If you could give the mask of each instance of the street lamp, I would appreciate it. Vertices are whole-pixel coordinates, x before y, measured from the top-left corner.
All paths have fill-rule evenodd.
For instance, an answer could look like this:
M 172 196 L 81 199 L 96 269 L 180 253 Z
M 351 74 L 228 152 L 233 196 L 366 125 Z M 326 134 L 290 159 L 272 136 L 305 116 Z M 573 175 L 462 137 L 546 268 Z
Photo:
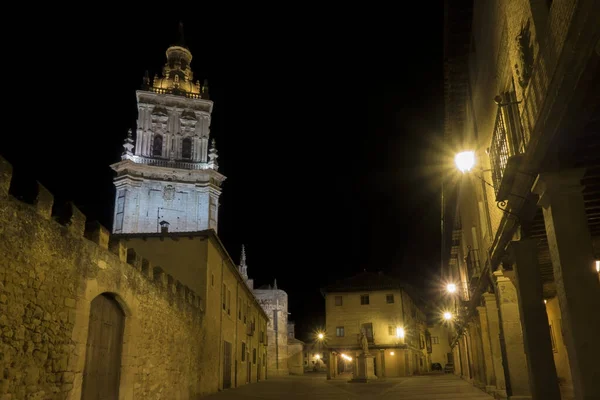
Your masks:
M 322 333 L 318 333 L 318 334 L 317 336 L 319 340 L 323 340 L 324 338 L 324 334 Z
M 456 293 L 457 289 L 456 284 L 453 283 L 449 283 L 446 285 L 446 289 L 448 293 L 452 294 Z
M 464 173 L 470 171 L 474 167 L 475 163 L 475 155 L 474 151 L 464 151 L 456 154 L 455 159 L 455 163 L 459 170 Z
M 396 330 L 396 334 L 397 338 L 402 339 L 404 339 L 405 335 L 405 332 L 403 328 L 401 327 L 397 327 Z
M 447 321 L 449 321 L 453 318 L 452 313 L 448 312 L 444 312 L 443 314 L 443 318 Z

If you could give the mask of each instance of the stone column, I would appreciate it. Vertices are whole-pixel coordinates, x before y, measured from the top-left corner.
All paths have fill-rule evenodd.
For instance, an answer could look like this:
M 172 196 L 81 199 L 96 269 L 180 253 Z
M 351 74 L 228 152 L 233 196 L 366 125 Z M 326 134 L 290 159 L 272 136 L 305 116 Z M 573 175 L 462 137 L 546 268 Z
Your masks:
M 510 399 L 531 399 L 528 375 L 527 360 L 523 343 L 523 337 L 519 312 L 518 299 L 516 288 L 509 278 L 505 276 L 502 271 L 499 270 L 494 272 L 497 284 L 500 308 L 500 312 L 506 358 L 506 366 L 510 383 L 511 395 Z
M 544 220 L 553 268 L 556 287 L 563 323 L 563 328 L 572 376 L 575 398 L 579 399 L 600 398 L 600 382 L 597 363 L 600 352 L 600 342 L 597 337 L 600 330 L 600 286 L 594 266 L 592 242 L 587 220 L 581 182 L 584 172 L 583 168 L 554 173 L 540 174 L 531 190 L 540 196 L 538 204 L 543 207 Z
M 530 391 L 534 399 L 555 400 L 560 400 L 561 396 L 554 361 L 548 319 L 543 300 L 543 293 L 537 257 L 537 239 L 523 239 L 519 241 L 513 241 L 509 243 L 508 250 L 515 275 L 515 281 L 519 302 L 519 311 L 529 374 Z
M 481 340 L 482 356 L 485 368 L 485 389 L 487 393 L 494 394 L 496 387 L 496 383 L 490 339 L 489 332 L 489 326 L 486 307 L 482 306 L 477 307 L 477 308 L 481 330 Z
M 334 352 L 330 351 L 328 353 L 328 360 L 326 368 L 327 374 L 327 378 L 328 380 L 332 379 L 333 375 L 333 353 Z
M 486 313 L 490 348 L 494 374 L 491 385 L 495 385 L 495 391 L 499 398 L 507 398 L 506 388 L 505 371 L 504 369 L 503 358 L 500 340 L 500 330 L 499 311 L 498 309 L 495 295 L 491 293 L 484 293 L 482 296 L 484 302 Z

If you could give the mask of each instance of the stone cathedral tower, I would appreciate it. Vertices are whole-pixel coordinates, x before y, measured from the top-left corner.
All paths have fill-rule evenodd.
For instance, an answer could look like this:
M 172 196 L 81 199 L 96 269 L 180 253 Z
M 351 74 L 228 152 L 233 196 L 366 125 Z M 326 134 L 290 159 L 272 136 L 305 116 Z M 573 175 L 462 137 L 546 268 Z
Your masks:
M 190 67 L 192 55 L 183 42 L 183 32 L 180 24 L 180 40 L 166 50 L 167 61 L 162 70 L 162 77 L 156 76 L 151 80 L 146 72 L 141 90 L 136 91 L 138 114 L 135 143 L 130 130 L 123 146 L 124 150 L 121 161 L 110 166 L 116 173 L 115 181 L 116 195 L 113 225 L 113 233 L 151 233 L 164 231 L 175 232 L 199 231 L 211 228 L 217 231 L 219 200 L 224 176 L 218 172 L 217 153 L 214 140 L 210 141 L 210 126 L 213 103 L 209 98 L 208 83 L 193 80 L 193 73 Z

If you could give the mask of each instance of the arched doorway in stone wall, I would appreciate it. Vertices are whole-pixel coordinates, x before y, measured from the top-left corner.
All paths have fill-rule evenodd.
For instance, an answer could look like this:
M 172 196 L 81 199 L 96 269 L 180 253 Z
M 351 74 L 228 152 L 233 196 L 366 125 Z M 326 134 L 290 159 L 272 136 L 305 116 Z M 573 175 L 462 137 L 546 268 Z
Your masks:
M 125 319 L 123 311 L 113 295 L 109 293 L 99 294 L 91 303 L 88 334 L 86 346 L 86 357 L 83 375 L 82 400 L 109 400 L 118 399 L 121 364 L 121 357 Z

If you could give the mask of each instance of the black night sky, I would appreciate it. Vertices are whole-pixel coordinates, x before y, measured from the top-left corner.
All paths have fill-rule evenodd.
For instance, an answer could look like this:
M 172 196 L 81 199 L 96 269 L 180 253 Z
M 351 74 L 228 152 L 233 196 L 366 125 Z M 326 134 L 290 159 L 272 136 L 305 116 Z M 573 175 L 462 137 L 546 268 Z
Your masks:
M 222 12 L 206 9 L 176 11 L 169 5 L 129 14 L 107 9 L 86 11 L 83 17 L 68 16 L 47 18 L 42 13 L 28 24 L 27 40 L 17 35 L 7 50 L 8 59 L 26 70 L 24 77 L 14 76 L 23 86 L 13 92 L 19 99 L 8 118 L 16 123 L 12 128 L 5 127 L 0 151 L 21 174 L 29 174 L 50 189 L 59 200 L 72 200 L 91 218 L 111 228 L 114 193 L 110 164 L 119 160 L 126 131 L 134 126 L 136 115 L 135 90 L 140 88 L 145 70 L 159 74 L 165 61 L 165 49 L 177 39 L 178 21 L 184 21 L 185 40 L 192 53 L 195 78 L 208 79 L 214 107 L 211 135 L 216 139 L 221 172 L 227 176 L 221 199 L 219 235 L 237 263 L 242 242 L 247 246 L 249 273 L 258 285 L 276 282 L 290 296 L 290 319 L 295 321 L 299 338 L 324 323 L 324 301 L 318 289 L 337 279 L 365 270 L 381 270 L 426 289 L 439 269 L 439 181 L 435 175 L 436 145 L 443 127 L 443 2 L 413 3 L 411 13 L 386 8 L 337 10 L 327 16 L 325 10 L 285 3 L 288 9 L 253 9 Z

